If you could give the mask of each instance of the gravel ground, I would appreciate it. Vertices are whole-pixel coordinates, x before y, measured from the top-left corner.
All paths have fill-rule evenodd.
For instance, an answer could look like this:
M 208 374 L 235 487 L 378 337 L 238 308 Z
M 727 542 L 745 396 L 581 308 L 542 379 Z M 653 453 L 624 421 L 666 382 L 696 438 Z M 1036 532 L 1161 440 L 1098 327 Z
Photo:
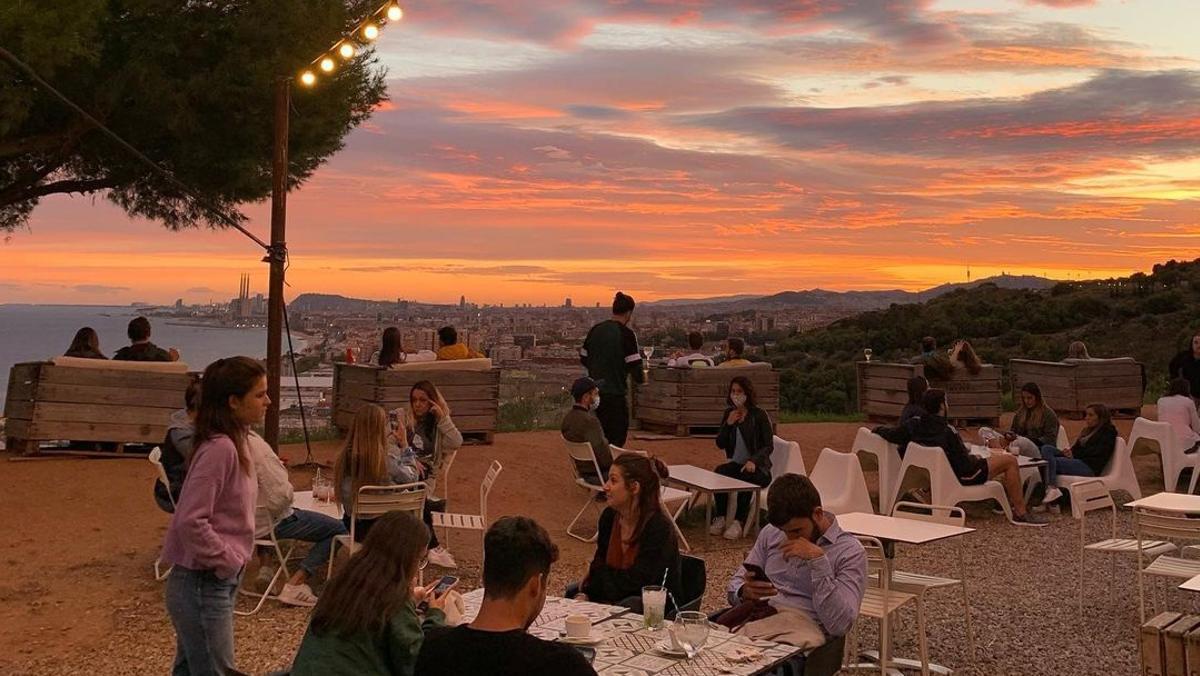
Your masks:
M 43 463 L 4 463 L 7 490 L 0 492 L 0 513 L 5 513 L 8 550 L 0 576 L 0 674 L 143 674 L 168 672 L 174 651 L 174 634 L 162 604 L 162 585 L 148 576 L 166 520 L 145 499 L 153 476 L 147 466 L 131 461 L 51 461 Z M 959 578 L 958 545 L 962 545 L 976 644 L 974 659 L 967 647 L 961 590 L 931 591 L 927 605 L 930 658 L 962 675 L 1138 674 L 1137 644 L 1138 608 L 1133 557 L 1118 558 L 1114 577 L 1105 556 L 1090 553 L 1087 559 L 1084 614 L 1078 614 L 1079 529 L 1069 513 L 1049 515 L 1051 525 L 1040 529 L 1011 526 L 985 504 L 969 505 L 968 524 L 979 530 L 955 541 L 897 548 L 897 569 Z M 465 452 L 455 466 L 458 497 L 475 490 L 491 458 L 500 458 L 507 468 L 497 490 L 499 513 L 531 513 L 546 524 L 564 552 L 552 573 L 552 590 L 560 590 L 583 574 L 591 549 L 562 534 L 580 500 L 557 460 L 557 433 L 498 435 L 496 445 Z M 235 619 L 238 667 L 256 675 L 288 666 L 307 624 L 307 612 L 268 603 L 258 615 Z M 741 561 L 750 542 L 729 543 L 718 538 L 705 547 L 698 514 L 685 521 L 685 534 L 708 564 L 709 585 L 702 608 L 708 612 L 724 606 L 724 588 L 730 574 Z M 858 425 L 808 424 L 781 426 L 781 435 L 800 441 L 810 469 L 821 446 L 847 448 Z M 648 448 L 671 462 L 710 465 L 717 461 L 710 440 L 695 439 L 655 443 Z M 479 537 L 452 533 L 450 545 L 460 563 L 461 590 L 477 587 Z M 906 609 L 895 637 L 896 655 L 916 656 L 915 615 Z M 1145 492 L 1161 490 L 1161 474 L 1156 456 L 1140 456 L 1134 459 Z M 1163 589 L 1165 600 L 1147 614 L 1164 609 L 1200 612 L 1192 598 L 1170 586 Z M 1094 515 L 1089 540 L 1107 538 L 1107 518 Z M 862 626 L 860 648 L 877 646 L 876 627 Z M 1118 533 L 1132 533 L 1130 512 L 1118 510 Z M 328 459 L 332 443 L 317 454 Z M 1118 422 L 1126 436 L 1129 421 Z M 536 474 L 538 483 L 520 480 Z
M 931 659 L 962 674 L 1135 674 L 1139 670 L 1134 628 L 1137 624 L 1137 598 L 1132 558 L 1118 559 L 1111 602 L 1108 596 L 1111 569 L 1104 556 L 1091 554 L 1085 567 L 1085 605 L 1082 619 L 1077 612 L 1078 524 L 1068 514 L 1050 515 L 1051 525 L 1041 529 L 1013 527 L 985 508 L 972 510 L 969 523 L 980 530 L 961 539 L 976 643 L 976 657 L 972 663 L 962 617 L 962 595 L 957 589 L 931 592 L 927 606 Z M 144 583 L 128 604 L 114 608 L 114 631 L 106 644 L 67 662 L 32 660 L 22 674 L 128 674 L 161 673 L 169 669 L 174 637 L 161 603 L 153 595 L 154 582 Z M 239 667 L 255 674 L 287 666 L 305 629 L 307 612 L 268 604 L 259 615 L 236 620 Z M 897 568 L 953 577 L 958 575 L 957 541 L 917 547 L 903 546 L 897 553 Z M 729 572 L 742 560 L 745 546 L 728 547 L 719 538 L 709 551 L 700 552 L 711 574 L 703 608 L 707 611 L 723 607 L 723 588 Z M 915 613 L 905 611 L 895 637 L 897 655 L 916 655 Z M 558 565 L 553 572 L 553 588 L 560 588 L 583 573 L 585 562 L 577 560 Z M 477 585 L 477 563 L 464 554 L 460 574 L 464 590 Z M 1195 608 L 1190 599 L 1172 588 L 1168 596 L 1171 609 Z M 701 546 L 700 518 L 691 516 L 686 532 L 690 540 Z M 863 625 L 859 646 L 878 645 L 875 627 Z M 1129 533 L 1132 526 L 1128 512 L 1119 512 L 1118 530 Z M 1104 526 L 1098 519 L 1088 537 L 1102 538 Z

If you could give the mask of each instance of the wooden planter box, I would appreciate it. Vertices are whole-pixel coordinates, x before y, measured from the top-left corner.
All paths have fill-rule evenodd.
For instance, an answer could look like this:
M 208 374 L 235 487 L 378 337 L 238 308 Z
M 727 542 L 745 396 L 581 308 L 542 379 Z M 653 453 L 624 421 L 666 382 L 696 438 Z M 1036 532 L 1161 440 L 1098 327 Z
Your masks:
M 1034 382 L 1040 387 L 1046 404 L 1060 415 L 1082 417 L 1089 404 L 1102 403 L 1115 413 L 1133 417 L 1140 415 L 1144 394 L 1144 366 L 1131 358 L 1051 362 L 1017 359 L 1009 361 L 1014 398 L 1025 383 Z
M 737 368 L 674 368 L 655 366 L 649 371 L 649 383 L 636 386 L 634 415 L 642 430 L 685 436 L 695 433 L 716 433 L 727 405 L 727 396 L 730 383 L 735 376 L 744 376 L 749 378 L 754 387 L 758 406 L 769 414 L 773 424 L 777 424 L 779 409 L 779 372 L 765 365 Z
M 171 413 L 184 408 L 184 395 L 192 376 L 185 372 L 144 371 L 128 366 L 132 362 L 121 362 L 122 367 L 103 366 L 109 362 L 89 359 L 97 366 L 66 366 L 48 362 L 28 362 L 14 365 L 10 371 L 5 406 L 7 449 L 28 455 L 37 452 L 41 441 L 63 440 L 116 443 L 119 453 L 125 443 L 159 443 L 164 441 Z
M 873 421 L 896 421 L 907 401 L 907 380 L 916 375 L 925 375 L 923 365 L 864 361 L 857 363 L 858 408 Z M 930 387 L 945 390 L 952 420 L 997 425 L 1002 411 L 1001 368 L 985 364 L 980 374 L 972 376 L 965 371 L 957 371 L 950 380 L 930 380 Z
M 333 400 L 333 423 L 342 431 L 348 430 L 359 407 L 364 403 L 375 403 L 388 410 L 400 407 L 409 408 L 411 386 L 421 380 L 428 380 L 434 383 L 449 405 L 452 419 L 464 436 L 486 443 L 492 443 L 497 424 L 500 368 L 490 368 L 477 370 L 455 369 L 430 366 L 434 364 L 448 364 L 454 362 L 430 362 L 390 369 L 367 365 L 335 364 Z

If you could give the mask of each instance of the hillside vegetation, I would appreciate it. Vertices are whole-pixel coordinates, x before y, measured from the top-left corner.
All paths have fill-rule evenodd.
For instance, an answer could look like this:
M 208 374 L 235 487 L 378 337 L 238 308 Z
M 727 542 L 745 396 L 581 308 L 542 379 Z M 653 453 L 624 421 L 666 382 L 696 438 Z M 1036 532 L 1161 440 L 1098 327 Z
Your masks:
M 984 361 L 1006 367 L 1012 357 L 1059 361 L 1065 357 L 1069 342 L 1084 340 L 1092 357 L 1133 357 L 1145 363 L 1150 382 L 1147 399 L 1156 397 L 1165 388 L 1167 363 L 1178 350 L 1183 349 L 1200 326 L 1200 259 L 1190 262 L 1173 261 L 1155 266 L 1151 274 L 1137 273 L 1128 278 L 1060 283 L 1047 290 L 1004 289 L 992 284 L 954 291 L 924 303 L 896 305 L 848 318 L 784 339 L 767 356 L 781 372 L 781 404 L 784 410 L 841 414 L 856 410 L 855 362 L 863 359 L 863 348 L 872 348 L 874 361 L 903 361 L 917 353 L 921 337 L 932 334 L 944 349 L 960 338 L 968 339 Z

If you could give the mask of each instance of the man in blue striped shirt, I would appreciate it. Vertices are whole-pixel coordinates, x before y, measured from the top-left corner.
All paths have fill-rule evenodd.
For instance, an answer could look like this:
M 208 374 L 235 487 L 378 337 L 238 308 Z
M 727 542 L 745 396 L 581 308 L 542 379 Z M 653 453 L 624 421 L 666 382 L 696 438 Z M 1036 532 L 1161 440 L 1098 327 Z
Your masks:
M 727 587 L 729 601 L 735 605 L 745 601 L 767 600 L 777 614 L 745 624 L 739 633 L 755 638 L 764 638 L 805 648 L 814 648 L 848 632 L 859 612 L 866 584 L 867 562 L 864 548 L 855 537 L 839 528 L 835 516 L 822 510 L 819 492 L 807 477 L 796 474 L 785 474 L 775 480 L 768 492 L 768 525 L 763 527 L 744 564 L 763 570 L 767 579 L 761 579 L 741 565 Z

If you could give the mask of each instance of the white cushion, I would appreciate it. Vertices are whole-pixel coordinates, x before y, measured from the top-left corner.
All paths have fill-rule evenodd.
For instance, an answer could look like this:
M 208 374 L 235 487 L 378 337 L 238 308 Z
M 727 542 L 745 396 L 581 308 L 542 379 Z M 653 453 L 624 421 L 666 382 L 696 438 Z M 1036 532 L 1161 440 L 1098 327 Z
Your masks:
M 484 371 L 492 368 L 492 359 L 486 358 L 481 358 L 457 360 L 450 360 L 397 364 L 392 365 L 390 369 L 399 371 L 408 370 L 453 370 Z
M 186 373 L 188 369 L 187 364 L 182 362 L 155 362 L 107 360 L 59 356 L 50 360 L 55 366 L 86 368 L 99 368 L 132 371 L 140 371 L 162 373 Z

